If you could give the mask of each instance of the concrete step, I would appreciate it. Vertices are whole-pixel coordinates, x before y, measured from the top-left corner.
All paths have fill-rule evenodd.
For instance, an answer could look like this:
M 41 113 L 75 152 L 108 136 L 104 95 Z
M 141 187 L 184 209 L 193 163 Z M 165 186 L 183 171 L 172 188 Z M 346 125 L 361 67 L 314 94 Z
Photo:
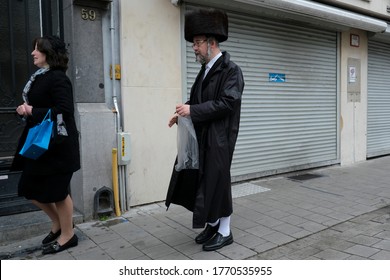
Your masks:
M 39 210 L 39 211 L 28 212 L 24 213 L 5 216 L 0 216 L 0 246 L 7 245 L 16 241 L 21 241 L 50 232 L 51 224 L 50 220 L 44 212 Z M 75 224 L 81 223 L 83 222 L 83 218 L 81 214 L 77 212 L 74 212 L 73 220 Z

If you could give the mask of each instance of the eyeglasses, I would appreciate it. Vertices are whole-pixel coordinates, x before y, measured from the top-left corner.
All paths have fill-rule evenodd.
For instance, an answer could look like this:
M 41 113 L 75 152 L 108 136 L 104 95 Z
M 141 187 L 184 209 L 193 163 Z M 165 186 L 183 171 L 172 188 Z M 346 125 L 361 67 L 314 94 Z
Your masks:
M 203 40 L 196 40 L 192 45 L 193 49 L 196 45 L 196 47 L 200 47 L 204 42 L 207 42 L 207 39 Z

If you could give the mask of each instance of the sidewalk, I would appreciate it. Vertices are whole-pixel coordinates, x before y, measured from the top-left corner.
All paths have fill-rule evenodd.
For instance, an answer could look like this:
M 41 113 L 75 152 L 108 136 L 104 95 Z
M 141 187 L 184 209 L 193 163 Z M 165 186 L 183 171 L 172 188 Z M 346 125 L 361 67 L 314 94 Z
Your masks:
M 199 231 L 191 229 L 192 213 L 181 207 L 173 204 L 167 212 L 164 203 L 156 203 L 151 205 L 133 208 L 121 216 L 105 221 L 96 221 L 76 224 L 76 233 L 79 237 L 79 246 L 54 255 L 42 255 L 39 245 L 46 233 L 30 239 L 5 245 L 0 247 L 0 259 L 114 260 L 153 259 L 183 260 L 240 259 L 390 259 L 390 155 L 345 167 L 335 166 L 303 172 L 299 174 L 270 177 L 239 184 L 233 185 L 234 211 L 232 218 L 232 230 L 235 243 L 214 252 L 203 252 L 201 246 L 193 241 Z

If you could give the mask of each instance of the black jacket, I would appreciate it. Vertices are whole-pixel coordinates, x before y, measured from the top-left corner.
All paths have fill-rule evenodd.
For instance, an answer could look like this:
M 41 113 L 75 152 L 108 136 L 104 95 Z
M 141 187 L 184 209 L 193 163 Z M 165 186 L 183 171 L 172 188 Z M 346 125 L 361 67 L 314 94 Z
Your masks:
M 231 61 L 229 53 L 223 52 L 222 56 L 218 59 L 202 82 L 203 71 L 199 73 L 192 88 L 189 102 L 190 106 L 190 116 L 194 125 L 199 146 L 199 170 L 184 170 L 177 172 L 174 168 L 172 175 L 166 199 L 166 206 L 169 207 L 170 203 L 181 205 L 193 212 L 193 228 L 203 228 L 206 222 L 214 222 L 219 218 L 228 216 L 232 214 L 231 178 L 230 169 L 234 150 L 239 130 L 241 103 L 241 98 L 244 86 L 242 71 L 236 64 Z
M 32 84 L 28 95 L 29 105 L 33 105 L 32 115 L 27 118 L 25 128 L 20 138 L 18 146 L 11 169 L 12 171 L 21 170 L 34 174 L 39 174 L 43 175 L 47 174 L 64 173 L 77 171 L 80 167 L 79 136 L 74 117 L 74 109 L 72 85 L 69 79 L 63 71 L 59 70 L 50 70 L 44 74 L 36 76 L 35 80 Z M 42 121 L 50 108 L 53 122 L 54 121 L 53 137 L 50 142 L 49 149 L 40 157 L 36 160 L 28 159 L 18 154 L 25 141 L 29 129 Z M 56 133 L 56 120 L 57 114 L 62 114 L 65 123 L 68 136 L 58 136 Z

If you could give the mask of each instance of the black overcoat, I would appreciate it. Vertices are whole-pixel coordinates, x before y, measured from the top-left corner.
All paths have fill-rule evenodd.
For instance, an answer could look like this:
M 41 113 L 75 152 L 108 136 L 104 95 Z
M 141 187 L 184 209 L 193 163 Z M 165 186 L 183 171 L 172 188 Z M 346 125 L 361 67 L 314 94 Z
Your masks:
M 64 71 L 60 70 L 50 70 L 44 74 L 36 76 L 35 80 L 32 84 L 28 96 L 29 104 L 33 106 L 32 115 L 27 118 L 25 127 L 20 139 L 11 169 L 12 171 L 22 170 L 29 173 L 39 175 L 44 175 L 73 172 L 80 169 L 79 136 L 74 117 L 74 107 L 72 85 Z M 54 124 L 53 137 L 50 142 L 49 149 L 42 156 L 35 160 L 26 158 L 20 155 L 19 152 L 25 141 L 29 129 L 42 121 L 50 108 Z M 68 136 L 58 136 L 56 133 L 56 122 L 57 114 L 62 114 L 65 123 Z
M 184 206 L 193 213 L 193 228 L 203 228 L 206 222 L 213 222 L 222 217 L 226 217 L 232 214 L 231 176 L 230 169 L 234 150 L 239 130 L 241 103 L 241 98 L 244 86 L 244 81 L 241 69 L 230 60 L 230 55 L 224 51 L 222 56 L 217 60 L 202 82 L 204 70 L 201 70 L 192 87 L 189 101 L 190 107 L 190 116 L 194 125 L 199 146 L 199 170 L 184 170 L 177 172 L 174 167 L 167 194 L 166 203 L 167 208 L 172 203 Z

